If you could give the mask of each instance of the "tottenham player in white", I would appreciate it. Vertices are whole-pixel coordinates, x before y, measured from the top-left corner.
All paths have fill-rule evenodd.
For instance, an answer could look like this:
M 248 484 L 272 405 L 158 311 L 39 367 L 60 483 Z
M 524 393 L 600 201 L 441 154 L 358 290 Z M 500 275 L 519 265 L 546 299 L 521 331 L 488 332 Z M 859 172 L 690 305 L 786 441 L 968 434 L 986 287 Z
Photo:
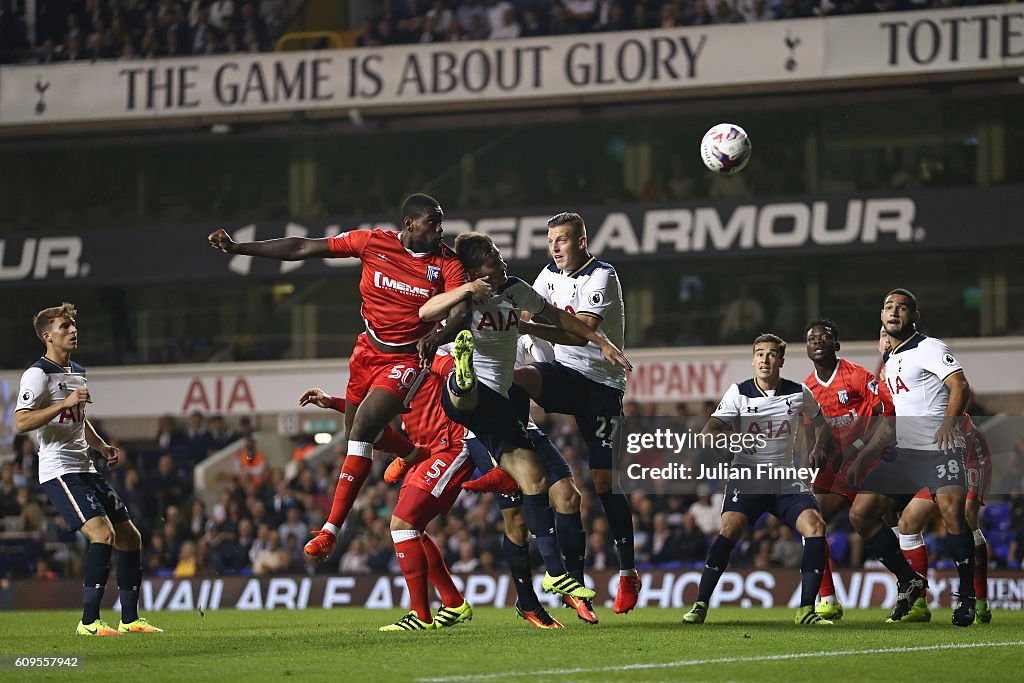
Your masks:
M 120 449 L 105 442 L 86 417 L 86 404 L 91 402 L 85 379 L 86 369 L 71 360 L 71 354 L 78 346 L 77 312 L 73 304 L 66 303 L 37 312 L 33 321 L 36 334 L 45 345 L 46 353 L 25 371 L 21 379 L 15 415 L 15 425 L 18 432 L 35 431 L 39 449 L 39 479 L 42 487 L 71 530 L 80 529 L 90 544 L 84 560 L 84 578 L 83 617 L 77 628 L 78 635 L 94 636 L 161 632 L 137 614 L 142 571 L 141 556 L 141 537 L 121 499 L 96 469 L 89 455 L 90 447 L 102 453 L 109 467 L 115 466 L 120 459 Z M 100 602 L 108 579 L 113 548 L 118 550 L 117 580 L 122 610 L 121 622 L 116 631 L 99 618 Z
M 974 537 L 965 518 L 966 484 L 964 457 L 964 438 L 957 427 L 971 396 L 969 384 L 962 368 L 945 343 L 922 334 L 915 328 L 920 316 L 916 297 L 907 289 L 894 289 L 884 298 L 881 318 L 891 349 L 885 356 L 885 381 L 892 397 L 895 410 L 896 449 L 867 476 L 850 511 L 850 521 L 866 542 L 866 549 L 899 578 L 899 599 L 888 621 L 899 622 L 912 611 L 914 603 L 925 594 L 926 580 L 912 569 L 901 552 L 897 538 L 882 520 L 884 514 L 896 504 L 906 505 L 921 488 L 929 488 L 946 526 L 947 537 L 960 580 L 959 603 L 953 613 L 952 624 L 967 627 L 975 620 L 974 567 Z
M 455 364 L 444 398 L 444 409 L 450 418 L 472 430 L 522 489 L 524 514 L 528 528 L 537 538 L 537 546 L 548 569 L 543 585 L 545 589 L 582 599 L 591 599 L 595 594 L 568 573 L 558 548 L 554 514 L 549 504 L 548 477 L 536 454 L 537 443 L 527 430 L 528 398 L 512 384 L 520 328 L 559 341 L 577 343 L 580 338 L 595 343 L 612 363 L 628 364 L 628 360 L 607 337 L 566 312 L 555 309 L 522 280 L 507 275 L 507 267 L 490 237 L 481 233 L 465 233 L 456 238 L 455 249 L 467 272 L 475 280 L 452 291 L 432 297 L 419 310 L 423 320 L 438 320 L 448 314 L 449 309 L 468 295 L 473 296 L 472 331 L 461 331 L 456 338 L 452 354 Z M 523 311 L 545 316 L 555 327 L 520 322 Z M 487 284 L 489 291 L 481 293 L 481 280 Z
M 825 540 L 826 527 L 816 500 L 806 485 L 798 479 L 773 476 L 768 470 L 782 472 L 793 467 L 795 436 L 805 416 L 814 424 L 815 440 L 808 454 L 808 464 L 814 469 L 821 465 L 830 429 L 812 393 L 805 385 L 781 378 L 787 344 L 775 334 L 762 334 L 753 341 L 754 377 L 730 387 L 702 431 L 707 434 L 738 434 L 751 436 L 756 445 L 745 451 L 735 452 L 731 468 L 738 476 L 727 483 L 723 505 L 721 531 L 709 550 L 699 585 L 697 601 L 683 618 L 685 623 L 704 624 L 712 594 L 728 564 L 730 554 L 749 524 L 756 522 L 763 512 L 770 512 L 804 537 L 804 547 L 801 563 L 801 600 L 794 623 L 825 625 L 833 624 L 815 613 L 814 604 L 827 560 Z
M 556 343 L 554 361 L 535 363 L 516 370 L 515 381 L 547 412 L 573 415 L 587 447 L 592 478 L 609 523 L 619 561 L 619 584 L 613 608 L 615 613 L 626 613 L 636 605 L 641 585 L 635 566 L 634 537 L 631 506 L 622 491 L 613 488 L 612 466 L 615 420 L 622 416 L 622 398 L 626 384 L 625 367 L 610 362 L 595 344 L 579 347 Z M 620 349 L 624 344 L 624 308 L 622 294 L 615 268 L 589 254 L 585 223 L 579 214 L 565 211 L 548 220 L 548 247 L 552 261 L 537 277 L 533 287 L 552 307 L 573 314 L 592 329 L 602 331 Z

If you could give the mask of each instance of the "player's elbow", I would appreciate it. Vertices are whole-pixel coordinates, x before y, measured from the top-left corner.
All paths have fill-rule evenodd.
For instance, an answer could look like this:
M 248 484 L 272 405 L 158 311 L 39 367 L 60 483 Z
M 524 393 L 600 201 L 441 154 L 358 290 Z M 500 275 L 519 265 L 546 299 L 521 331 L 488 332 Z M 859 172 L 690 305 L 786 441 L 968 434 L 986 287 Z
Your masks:
M 30 414 L 27 412 L 19 412 L 15 413 L 15 429 L 18 433 L 22 433 L 32 431 Z

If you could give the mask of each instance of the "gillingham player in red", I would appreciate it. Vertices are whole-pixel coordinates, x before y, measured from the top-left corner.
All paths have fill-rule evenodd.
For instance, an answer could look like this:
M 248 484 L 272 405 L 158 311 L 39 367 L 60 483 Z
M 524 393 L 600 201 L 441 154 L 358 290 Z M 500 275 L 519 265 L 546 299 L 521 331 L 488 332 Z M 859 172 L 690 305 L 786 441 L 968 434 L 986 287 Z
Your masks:
M 370 471 L 374 446 L 396 454 L 411 463 L 428 457 L 424 450 L 416 448 L 388 424 L 402 412 L 422 366 L 429 366 L 438 346 L 451 340 L 466 324 L 470 310 L 467 302 L 453 308 L 445 328 L 435 329 L 435 323 L 420 320 L 418 309 L 430 296 L 461 286 L 465 280 L 464 269 L 452 250 L 441 242 L 443 211 L 434 197 L 416 193 L 405 200 L 402 209 L 402 228 L 400 233 L 381 229 L 349 231 L 330 238 L 313 239 L 293 237 L 236 244 L 222 228 L 209 235 L 210 246 L 226 253 L 258 256 L 281 260 L 341 257 L 359 258 L 363 265 L 360 289 L 366 332 L 360 335 L 350 358 L 345 417 L 348 446 L 328 521 L 305 546 L 305 553 L 324 559 L 332 553 L 340 529 Z
M 837 356 L 840 347 L 838 326 L 831 319 L 820 318 L 810 321 L 805 329 L 807 353 L 815 368 L 803 383 L 811 390 L 832 430 L 833 449 L 812 483 L 812 489 L 821 509 L 822 516 L 827 524 L 840 512 L 851 505 L 856 495 L 856 482 L 852 485 L 846 481 L 855 456 L 865 448 L 870 426 L 870 417 L 881 414 L 882 408 L 878 382 L 872 373 L 863 367 Z M 821 599 L 814 610 L 823 618 L 834 621 L 843 618 L 843 608 L 836 598 L 832 574 L 832 563 L 829 557 L 820 589 Z M 862 468 L 862 474 L 871 469 L 869 465 Z
M 473 610 L 453 582 L 438 546 L 425 530 L 431 520 L 449 511 L 474 469 L 464 437 L 465 428 L 449 420 L 440 407 L 444 385 L 452 366 L 452 357 L 440 354 L 435 357 L 429 373 L 416 393 L 409 412 L 403 415 L 406 430 L 411 438 L 430 447 L 430 457 L 407 470 L 390 526 L 398 562 L 409 589 L 411 611 L 393 624 L 381 627 L 379 631 L 417 631 L 451 626 L 472 619 Z M 326 395 L 319 387 L 305 391 L 300 400 L 301 407 L 310 404 L 345 412 L 346 401 Z M 429 584 L 435 585 L 443 605 L 435 616 L 430 613 Z

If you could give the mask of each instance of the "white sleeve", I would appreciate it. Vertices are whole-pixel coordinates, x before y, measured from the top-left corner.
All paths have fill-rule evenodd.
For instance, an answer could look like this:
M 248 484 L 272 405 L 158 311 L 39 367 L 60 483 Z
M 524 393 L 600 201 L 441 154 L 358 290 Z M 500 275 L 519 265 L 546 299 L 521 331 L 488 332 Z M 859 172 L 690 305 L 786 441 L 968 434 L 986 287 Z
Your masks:
M 539 314 L 548 304 L 544 298 L 533 289 L 524 283 L 517 287 L 517 293 L 520 297 L 518 303 L 521 309 L 527 311 L 533 315 Z
M 598 268 L 590 276 L 584 285 L 580 288 L 579 297 L 579 309 L 576 313 L 586 313 L 599 316 L 603 319 L 607 308 L 619 300 L 620 296 L 617 277 L 614 272 L 606 268 Z
M 550 302 L 549 296 L 550 292 L 547 282 L 547 267 L 545 267 L 538 275 L 533 285 L 534 291 L 542 298 L 546 301 Z
M 821 409 L 812 392 L 806 385 L 802 385 L 803 397 L 803 403 L 802 414 L 809 419 L 814 419 L 821 413 Z
M 921 354 L 922 358 L 922 367 L 944 381 L 948 376 L 958 371 L 962 371 L 962 367 L 956 358 L 952 354 L 948 346 L 943 342 L 936 340 L 932 340 L 933 343 L 928 346 L 926 353 Z
M 733 425 L 734 419 L 740 415 L 740 407 L 739 402 L 740 394 L 737 384 L 732 384 L 729 388 L 716 409 L 711 416 L 728 425 Z
M 45 373 L 40 368 L 29 368 L 22 376 L 15 410 L 33 410 L 46 406 L 44 401 L 48 399 L 48 390 Z

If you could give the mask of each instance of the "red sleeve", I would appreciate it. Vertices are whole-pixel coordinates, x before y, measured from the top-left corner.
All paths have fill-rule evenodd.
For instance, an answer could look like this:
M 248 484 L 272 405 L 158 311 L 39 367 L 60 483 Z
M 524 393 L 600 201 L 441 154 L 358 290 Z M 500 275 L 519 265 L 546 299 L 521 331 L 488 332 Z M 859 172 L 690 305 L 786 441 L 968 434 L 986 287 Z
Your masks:
M 444 259 L 442 267 L 442 273 L 444 280 L 444 291 L 446 292 L 457 288 L 466 282 L 466 275 L 461 262 L 456 256 L 451 255 Z
M 340 257 L 361 257 L 362 254 L 373 233 L 371 230 L 354 230 L 341 233 L 335 236 L 328 238 L 329 246 L 333 256 Z

